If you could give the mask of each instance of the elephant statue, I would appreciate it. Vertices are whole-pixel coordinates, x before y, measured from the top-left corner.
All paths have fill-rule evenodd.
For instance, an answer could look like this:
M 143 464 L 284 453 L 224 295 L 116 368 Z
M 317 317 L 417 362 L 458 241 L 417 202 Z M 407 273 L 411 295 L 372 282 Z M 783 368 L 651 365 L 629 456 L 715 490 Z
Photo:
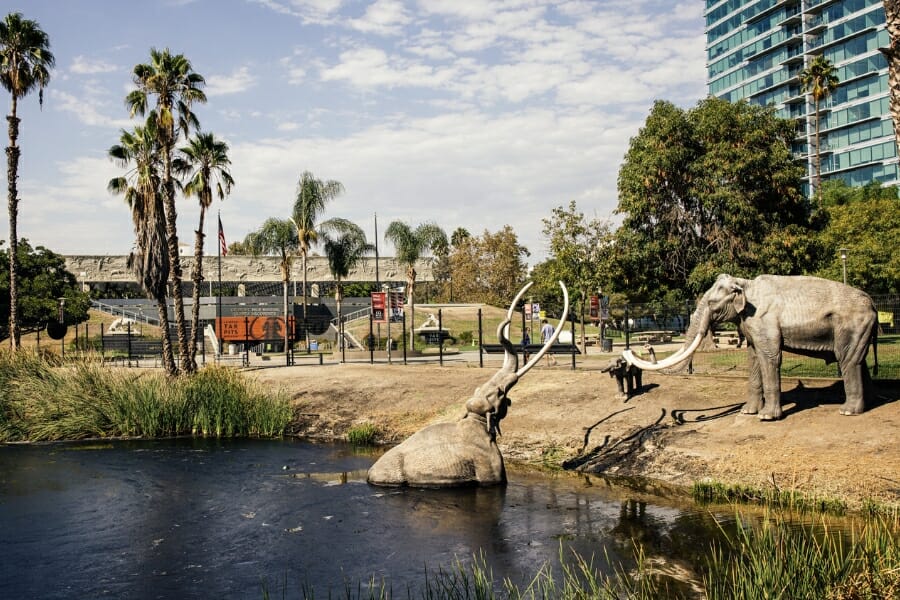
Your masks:
M 616 398 L 624 400 L 628 400 L 634 393 L 642 388 L 642 369 L 638 366 L 629 364 L 623 357 L 617 357 L 609 360 L 607 364 L 601 370 L 600 372 L 609 373 L 610 377 L 616 379 L 618 391 Z M 655 350 L 648 345 L 644 347 L 649 354 L 651 359 L 651 363 L 656 364 Z
M 532 283 L 525 284 L 511 304 L 504 320 L 498 326 L 497 337 L 504 350 L 504 364 L 489 380 L 477 388 L 465 405 L 466 414 L 454 422 L 433 424 L 420 430 L 384 454 L 368 471 L 367 480 L 371 484 L 389 486 L 448 487 L 471 485 L 484 486 L 506 483 L 506 475 L 502 456 L 495 440 L 500 431 L 500 422 L 506 415 L 511 402 L 508 393 L 522 376 L 536 365 L 556 340 L 568 314 L 569 301 L 566 286 L 560 281 L 564 299 L 564 309 L 561 320 L 552 337 L 520 369 L 516 350 L 509 338 L 509 329 L 515 307 Z
M 814 277 L 763 275 L 751 280 L 721 274 L 699 300 L 687 333 L 688 343 L 674 354 L 654 364 L 640 360 L 628 350 L 622 353 L 625 360 L 645 370 L 657 370 L 673 366 L 689 358 L 710 329 L 723 322 L 736 322 L 746 341 L 748 350 L 749 384 L 747 400 L 740 411 L 746 414 L 757 414 L 762 421 L 782 418 L 780 370 L 783 350 L 839 364 L 844 382 L 845 401 L 839 410 L 842 415 L 857 415 L 864 411 L 864 399 L 871 382 L 866 362 L 868 347 L 872 343 L 877 368 L 877 313 L 872 299 L 864 292 L 838 282 Z

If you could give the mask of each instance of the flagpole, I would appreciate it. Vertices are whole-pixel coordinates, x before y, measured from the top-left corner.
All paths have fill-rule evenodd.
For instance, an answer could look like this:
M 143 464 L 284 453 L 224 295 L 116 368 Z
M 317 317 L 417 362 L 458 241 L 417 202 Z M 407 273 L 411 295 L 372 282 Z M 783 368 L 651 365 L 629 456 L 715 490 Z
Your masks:
M 216 247 L 217 245 L 218 269 L 218 280 L 217 299 L 216 322 L 217 326 L 221 323 L 222 303 L 222 292 L 221 288 L 222 278 L 222 256 L 221 252 L 223 233 L 220 212 L 218 210 L 218 233 Z M 218 343 L 217 361 L 220 357 L 223 349 L 222 345 L 223 341 L 221 338 L 221 326 L 219 326 L 216 332 Z

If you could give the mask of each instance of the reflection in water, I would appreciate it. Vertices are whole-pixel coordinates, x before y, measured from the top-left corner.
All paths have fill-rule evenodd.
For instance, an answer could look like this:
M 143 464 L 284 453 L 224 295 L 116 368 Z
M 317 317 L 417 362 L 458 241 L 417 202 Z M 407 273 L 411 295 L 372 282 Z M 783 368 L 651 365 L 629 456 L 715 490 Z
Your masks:
M 508 487 L 431 490 L 376 488 L 365 483 L 365 474 L 375 457 L 357 454 L 347 445 L 317 445 L 294 441 L 218 441 L 181 439 L 149 442 L 126 442 L 89 448 L 80 444 L 0 448 L 0 553 L 5 559 L 0 575 L 0 597 L 70 598 L 75 597 L 181 598 L 260 597 L 264 584 L 271 594 L 298 598 L 304 584 L 312 586 L 321 597 L 343 589 L 344 582 L 385 581 L 398 596 L 421 585 L 425 571 L 452 568 L 457 559 L 466 565 L 482 553 L 497 582 L 507 578 L 519 585 L 527 584 L 543 564 L 558 565 L 560 554 L 570 560 L 572 550 L 602 566 L 604 554 L 631 569 L 635 540 L 644 547 L 646 555 L 671 560 L 698 551 L 716 528 L 711 516 L 631 498 L 627 492 L 599 478 L 511 471 Z

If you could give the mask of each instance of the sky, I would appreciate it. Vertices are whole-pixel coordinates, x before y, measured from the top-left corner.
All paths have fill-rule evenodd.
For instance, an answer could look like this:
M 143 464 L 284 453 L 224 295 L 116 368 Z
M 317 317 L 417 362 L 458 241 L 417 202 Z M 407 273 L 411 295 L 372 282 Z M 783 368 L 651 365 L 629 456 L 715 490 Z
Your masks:
M 574 202 L 587 218 L 615 219 L 617 174 L 631 138 L 638 133 L 656 99 L 690 108 L 706 95 L 703 2 L 687 0 L 0 0 L 3 15 L 16 11 L 37 22 L 48 35 L 56 61 L 41 109 L 36 92 L 20 101 L 19 236 L 61 254 L 120 255 L 130 252 L 134 239 L 130 212 L 122 197 L 106 192 L 109 180 L 126 172 L 107 157 L 123 131 L 135 127 L 123 100 L 133 87 L 133 66 L 149 62 L 151 47 L 183 54 L 206 80 L 207 103 L 193 105 L 202 129 L 227 142 L 235 186 L 224 201 L 215 200 L 207 220 L 206 254 L 216 254 L 215 217 L 220 213 L 227 242 L 239 241 L 270 217 L 289 217 L 300 176 L 306 170 L 319 179 L 340 181 L 346 190 L 326 207 L 323 218 L 342 217 L 357 222 L 374 242 L 376 214 L 381 256 L 393 254 L 382 233 L 390 222 L 436 223 L 449 234 L 461 226 L 476 236 L 511 226 L 530 253 L 530 264 L 546 259 L 548 245 L 541 229 L 554 208 Z M 200 209 L 195 198 L 177 199 L 180 243 L 192 246 Z M 3 210 L 0 239 L 8 239 L 8 218 Z M 5 114 L 9 112 L 10 94 L 0 89 Z

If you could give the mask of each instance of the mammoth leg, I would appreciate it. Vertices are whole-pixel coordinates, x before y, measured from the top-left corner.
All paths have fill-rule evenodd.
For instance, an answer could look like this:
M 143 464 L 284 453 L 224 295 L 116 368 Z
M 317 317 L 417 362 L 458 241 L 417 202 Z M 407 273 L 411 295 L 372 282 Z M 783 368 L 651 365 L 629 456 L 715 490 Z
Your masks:
M 781 394 L 781 386 L 780 371 L 782 359 L 782 352 L 778 350 L 770 354 L 764 352 L 757 356 L 757 361 L 759 365 L 763 389 L 764 405 L 759 414 L 760 420 L 776 420 L 782 418 L 782 408 L 780 400 Z
M 639 391 L 642 389 L 642 369 L 637 367 L 633 368 L 635 383 L 635 389 Z
M 748 369 L 749 373 L 748 384 L 748 391 L 747 400 L 740 411 L 745 414 L 758 414 L 763 407 L 763 390 L 761 373 L 755 349 L 752 345 L 748 345 Z
M 836 332 L 835 352 L 843 378 L 845 395 L 845 402 L 840 408 L 840 415 L 857 415 L 864 412 L 864 397 L 868 387 L 871 383 L 867 366 L 865 361 L 871 336 L 872 327 L 857 327 L 855 331 L 841 332 Z M 839 352 L 842 349 L 846 349 L 843 353 Z

